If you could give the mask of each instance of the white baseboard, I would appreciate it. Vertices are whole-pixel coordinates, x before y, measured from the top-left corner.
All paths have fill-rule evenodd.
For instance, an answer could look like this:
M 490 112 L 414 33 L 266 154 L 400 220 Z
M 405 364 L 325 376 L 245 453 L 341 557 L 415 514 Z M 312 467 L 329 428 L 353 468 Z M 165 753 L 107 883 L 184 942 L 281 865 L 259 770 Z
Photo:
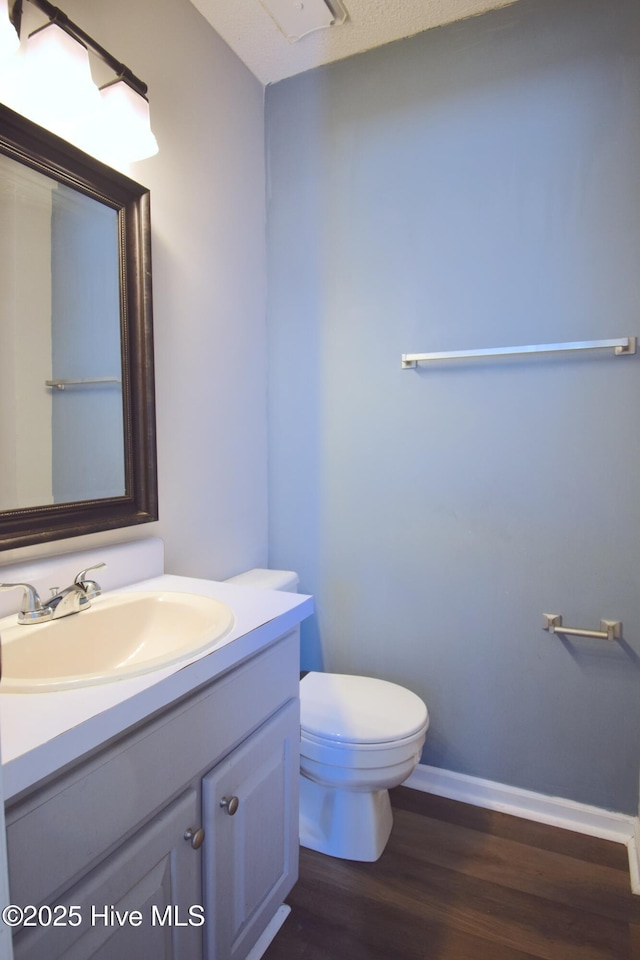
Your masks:
M 273 940 L 291 911 L 291 907 L 283 903 L 278 909 L 273 917 L 248 955 L 246 960 L 260 960 Z
M 638 817 L 612 812 L 566 799 L 548 796 L 531 791 L 421 764 L 405 782 L 404 786 L 436 795 L 592 836 L 625 844 L 628 850 L 631 886 L 633 893 L 640 894 L 640 822 Z
M 636 818 L 634 834 L 627 844 L 628 849 L 631 889 L 634 894 L 640 894 L 640 819 Z

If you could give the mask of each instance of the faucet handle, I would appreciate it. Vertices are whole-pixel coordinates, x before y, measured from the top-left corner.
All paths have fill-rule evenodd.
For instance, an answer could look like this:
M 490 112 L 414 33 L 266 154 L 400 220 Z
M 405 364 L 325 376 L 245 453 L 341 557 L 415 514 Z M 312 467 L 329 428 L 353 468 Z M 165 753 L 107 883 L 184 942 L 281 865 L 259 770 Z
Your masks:
M 27 583 L 0 583 L 0 590 L 6 590 L 16 588 L 22 588 L 24 592 L 20 611 L 18 615 L 18 622 L 23 624 L 38 621 L 51 619 L 52 612 L 49 607 L 43 606 L 35 587 Z
M 80 587 L 84 592 L 88 599 L 92 599 L 99 596 L 102 592 L 99 584 L 93 580 L 85 580 L 86 575 L 89 571 L 101 568 L 106 566 L 106 562 L 100 562 L 85 569 L 78 573 L 74 580 L 74 584 Z

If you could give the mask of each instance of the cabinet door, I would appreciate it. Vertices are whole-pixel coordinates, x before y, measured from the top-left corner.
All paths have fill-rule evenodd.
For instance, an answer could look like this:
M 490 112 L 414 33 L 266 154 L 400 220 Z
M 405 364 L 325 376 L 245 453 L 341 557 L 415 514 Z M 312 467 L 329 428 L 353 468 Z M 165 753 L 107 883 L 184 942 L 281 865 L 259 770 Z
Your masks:
M 206 924 L 205 935 L 207 960 L 240 960 L 245 957 L 297 879 L 298 853 L 299 703 L 293 700 L 235 750 L 227 759 L 213 769 L 203 780 L 204 823 L 207 834 L 205 845 L 205 896 L 209 915 L 216 919 Z
M 14 948 L 16 960 L 118 960 L 199 960 L 203 954 L 203 910 L 190 908 L 201 906 L 201 854 L 183 836 L 188 829 L 199 827 L 199 793 L 191 789 L 144 826 L 103 863 L 56 901 L 56 905 L 77 910 L 68 912 L 72 925 L 21 930 L 15 937 Z M 53 913 L 62 919 L 61 907 Z M 141 923 L 132 911 L 140 911 Z M 76 925 L 78 915 L 82 921 Z

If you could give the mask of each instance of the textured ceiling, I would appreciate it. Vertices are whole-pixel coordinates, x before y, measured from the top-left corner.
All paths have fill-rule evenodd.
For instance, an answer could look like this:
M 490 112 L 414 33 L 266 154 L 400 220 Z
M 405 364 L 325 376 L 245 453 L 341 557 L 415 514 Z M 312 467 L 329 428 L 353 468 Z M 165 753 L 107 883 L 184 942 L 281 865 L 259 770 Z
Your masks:
M 285 38 L 259 0 L 190 0 L 258 79 L 266 85 L 324 64 L 454 21 L 477 15 L 492 9 L 506 6 L 516 0 L 343 0 L 348 12 L 348 19 L 344 24 L 312 33 L 293 43 Z

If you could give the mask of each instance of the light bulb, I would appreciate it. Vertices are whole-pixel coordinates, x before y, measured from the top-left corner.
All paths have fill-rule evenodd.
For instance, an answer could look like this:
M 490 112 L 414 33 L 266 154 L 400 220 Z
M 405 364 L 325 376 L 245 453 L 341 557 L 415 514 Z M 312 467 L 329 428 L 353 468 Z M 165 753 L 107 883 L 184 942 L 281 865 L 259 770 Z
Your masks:
M 102 112 L 88 125 L 83 138 L 83 149 L 108 163 L 117 165 L 134 162 L 155 155 L 158 151 L 158 144 L 151 130 L 148 100 L 138 93 L 124 80 L 116 80 L 101 88 Z
M 52 22 L 31 34 L 27 40 L 22 91 L 21 112 L 37 123 L 62 136 L 72 139 L 70 135 L 75 125 L 88 116 L 100 111 L 101 104 L 99 92 L 92 79 L 87 48 Z

